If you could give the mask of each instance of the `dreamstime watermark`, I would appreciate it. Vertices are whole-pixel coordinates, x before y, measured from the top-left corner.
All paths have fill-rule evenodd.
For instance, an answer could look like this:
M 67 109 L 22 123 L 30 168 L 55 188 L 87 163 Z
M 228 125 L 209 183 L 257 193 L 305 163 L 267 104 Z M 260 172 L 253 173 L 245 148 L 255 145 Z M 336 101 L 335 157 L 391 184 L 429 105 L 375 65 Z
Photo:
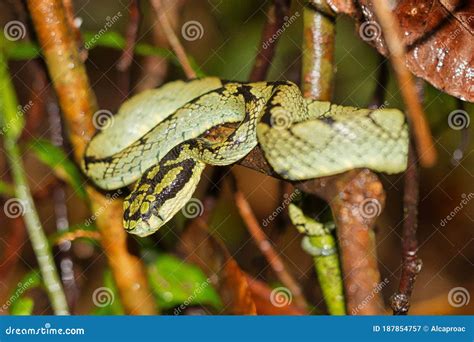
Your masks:
M 282 203 L 266 218 L 262 221 L 262 225 L 265 227 L 277 217 L 280 213 L 284 211 L 295 198 L 300 195 L 301 192 L 297 189 L 289 195 L 288 194 L 284 194 L 284 199 Z
M 106 203 L 94 212 L 94 214 L 86 220 L 84 224 L 87 227 L 97 220 L 98 217 L 103 214 L 107 207 L 122 194 L 122 190 L 118 189 L 115 193 L 111 195 L 107 194 L 106 197 Z
M 462 199 L 456 207 L 444 218 L 440 221 L 440 225 L 443 227 L 457 215 L 474 197 L 474 193 L 470 192 L 472 193 L 466 194 L 464 193 L 461 195 Z
M 5 334 L 8 335 L 85 335 L 85 328 L 53 328 L 50 323 L 45 323 L 43 327 L 35 328 L 17 328 L 10 326 L 5 329 Z
M 17 41 L 22 39 L 26 37 L 26 29 L 25 25 L 21 21 L 13 20 L 14 21 L 10 21 L 5 25 L 4 30 L 4 34 L 6 38 L 7 39 L 11 41 Z
M 448 296 L 448 301 L 451 306 L 457 308 L 468 305 L 470 301 L 470 295 L 469 291 L 465 288 L 463 287 L 454 287 L 449 291 Z
M 204 29 L 202 25 L 199 21 L 193 20 L 184 23 L 181 29 L 181 33 L 183 38 L 187 41 L 195 41 L 202 38 L 204 34 Z
M 28 210 L 28 206 L 26 201 L 16 198 L 9 198 L 4 204 L 4 211 L 5 215 L 9 218 L 17 218 L 24 215 Z
M 211 282 L 211 278 L 207 278 L 206 281 L 202 282 L 198 287 L 194 289 L 193 293 L 178 307 L 175 308 L 173 312 L 174 315 L 179 315 L 191 304 L 192 304 L 196 297 L 201 294 L 203 290 L 209 286 Z
M 31 277 L 24 283 L 19 282 L 17 285 L 16 291 L 14 292 L 0 308 L 0 312 L 4 312 L 5 311 L 18 299 L 35 283 L 34 278 Z
M 103 130 L 113 126 L 114 122 L 114 117 L 113 113 L 107 110 L 103 109 L 97 111 L 93 114 L 92 121 L 94 127 L 99 130 Z
M 466 111 L 458 109 L 451 112 L 448 116 L 448 124 L 451 129 L 458 130 L 464 129 L 470 126 L 470 117 L 468 113 Z
M 270 296 L 270 303 L 276 307 L 282 307 L 290 305 L 292 302 L 293 297 L 291 292 L 288 288 L 284 287 L 277 287 L 272 290 Z
M 112 27 L 122 16 L 122 14 L 119 10 L 116 14 L 111 17 L 109 16 L 106 17 L 106 22 L 102 28 L 88 41 L 87 41 L 84 46 L 87 50 L 88 49 L 92 48 L 103 35 L 112 28 Z
M 281 27 L 270 37 L 265 41 L 263 42 L 262 49 L 266 49 L 276 41 L 280 36 L 282 34 L 286 31 L 286 29 L 294 23 L 300 15 L 301 14 L 297 11 L 290 17 L 286 16 L 284 17 L 284 21 Z
M 386 277 L 382 282 L 378 283 L 372 290 L 370 294 L 365 297 L 364 299 L 357 307 L 352 310 L 351 315 L 355 315 L 367 305 L 375 296 L 377 294 L 382 291 L 382 290 L 385 286 L 389 284 L 389 281 Z
M 376 199 L 370 198 L 366 198 L 368 199 L 365 199 L 359 204 L 358 209 L 361 216 L 366 219 L 372 219 L 378 216 L 381 212 L 382 208 L 380 202 Z
M 100 287 L 96 289 L 95 289 L 92 295 L 92 300 L 95 306 L 102 308 L 110 305 L 114 303 L 115 297 L 113 292 L 110 288 L 106 287 Z
M 195 198 L 191 198 L 184 206 L 181 210 L 182 214 L 187 218 L 190 219 L 195 218 L 202 215 L 204 211 L 204 207 L 202 202 L 199 199 Z
M 456 29 L 450 32 L 449 32 L 448 36 L 443 39 L 438 40 L 441 47 L 441 48 L 445 49 L 448 48 L 448 44 L 449 44 L 457 38 L 464 30 L 462 29 L 463 25 L 455 25 Z M 474 21 L 474 15 L 470 15 L 466 18 L 461 18 L 463 22 L 468 23 L 467 27 L 470 23 Z M 474 32 L 471 32 L 471 34 L 474 33 Z
M 283 108 L 279 107 L 281 108 L 277 108 L 273 109 L 270 120 L 271 126 L 273 128 L 284 130 L 289 128 L 291 126 L 293 119 L 291 113 L 287 110 Z
M 380 25 L 375 21 L 367 21 L 363 23 L 362 23 L 359 28 L 359 35 L 363 41 L 372 41 L 378 39 L 380 36 L 382 31 Z
M 20 118 L 23 118 L 26 113 L 33 107 L 34 103 L 31 99 L 28 103 L 23 106 L 20 105 L 17 107 L 17 111 L 15 117 L 10 119 L 8 122 L 3 123 L 3 124 L 0 130 L 0 135 L 3 135 L 13 127 Z

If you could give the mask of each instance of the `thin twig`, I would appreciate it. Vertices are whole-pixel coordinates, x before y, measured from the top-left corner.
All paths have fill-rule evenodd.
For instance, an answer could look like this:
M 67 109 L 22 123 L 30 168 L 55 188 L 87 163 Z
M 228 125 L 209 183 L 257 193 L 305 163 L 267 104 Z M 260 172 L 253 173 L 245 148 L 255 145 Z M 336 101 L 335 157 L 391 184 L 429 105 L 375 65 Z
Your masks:
M 137 35 L 141 17 L 139 7 L 139 0 L 130 0 L 128 9 L 129 15 L 125 36 L 125 47 L 116 65 L 117 69 L 123 72 L 129 69 L 133 60 L 135 46 L 136 44 Z
M 16 202 L 9 202 L 15 204 L 16 208 L 11 205 L 6 210 L 15 210 L 22 214 L 39 267 L 45 288 L 50 300 L 53 310 L 56 315 L 68 315 L 69 311 L 66 299 L 49 244 L 38 216 L 30 190 L 27 181 L 27 177 L 22 162 L 20 150 L 17 141 L 18 136 L 14 136 L 15 133 L 6 130 L 4 137 L 4 147 L 11 169 L 15 188 Z M 0 52 L 0 106 L 3 118 L 14 118 L 17 114 L 17 101 L 14 89 L 8 73 L 7 63 L 3 50 L 3 41 L 1 41 Z
M 129 97 L 130 89 L 131 72 L 130 68 L 133 61 L 135 47 L 141 16 L 139 8 L 139 0 L 130 0 L 128 10 L 129 16 L 125 36 L 125 46 L 119 59 L 116 65 L 118 72 L 117 78 L 118 78 L 117 84 L 122 94 L 124 100 Z
M 402 271 L 399 285 L 398 292 L 393 295 L 391 299 L 391 306 L 395 315 L 402 315 L 407 314 L 410 306 L 410 299 L 418 273 L 421 272 L 422 262 L 417 255 L 418 248 L 417 233 L 417 220 L 419 196 L 419 173 L 416 152 L 411 142 L 410 145 L 408 159 L 408 167 L 405 173 L 404 194 L 404 217 L 402 239 Z
M 193 79 L 197 77 L 197 76 L 190 63 L 184 49 L 175 33 L 167 16 L 166 10 L 163 4 L 162 0 L 149 0 L 155 12 L 159 22 L 166 36 L 171 47 L 175 53 L 182 67 L 185 74 L 188 79 Z
M 304 297 L 302 290 L 298 283 L 293 278 L 286 268 L 282 260 L 273 247 L 257 220 L 247 200 L 241 191 L 237 188 L 235 179 L 232 179 L 232 182 L 235 202 L 240 214 L 257 246 L 265 257 L 273 270 L 284 286 L 285 286 L 290 290 L 297 305 L 302 309 L 306 310 L 308 307 L 308 303 Z
M 373 4 L 376 15 L 381 26 L 388 49 L 390 53 L 390 57 L 398 82 L 401 93 L 407 109 L 408 116 L 413 127 L 413 132 L 421 165 L 425 167 L 429 167 L 435 164 L 437 156 L 429 126 L 427 122 L 423 108 L 418 98 L 416 88 L 411 74 L 406 66 L 405 48 L 401 40 L 400 30 L 400 26 L 393 12 L 389 7 L 386 1 L 374 1 Z
M 80 59 L 74 37 L 67 21 L 65 11 L 61 0 L 28 0 L 28 5 L 49 72 L 55 88 L 68 130 L 76 162 L 80 164 L 87 143 L 94 133 L 95 129 L 92 122 L 93 114 L 97 109 L 96 99 L 89 83 L 84 65 Z M 138 258 L 128 252 L 126 240 L 126 234 L 122 226 L 122 201 L 118 199 L 108 198 L 91 186 L 87 186 L 86 189 L 90 199 L 92 212 L 99 213 L 96 223 L 100 232 L 102 245 L 120 294 L 122 303 L 127 313 L 134 314 L 156 314 L 156 308 L 149 289 L 143 265 Z
M 74 264 L 71 251 L 71 244 L 68 242 L 63 242 L 58 245 L 60 252 L 57 257 L 60 270 L 61 278 L 71 312 L 73 312 L 77 301 L 79 292 L 74 273 Z M 64 182 L 57 182 L 53 190 L 53 199 L 56 228 L 58 232 L 65 232 L 70 227 L 66 199 L 66 191 Z M 50 131 L 50 136 L 52 144 L 60 148 L 64 148 L 63 129 L 60 115 L 60 111 L 57 104 L 52 100 L 50 92 L 48 90 L 48 96 L 50 100 L 48 106 L 48 115 Z
M 279 29 L 284 25 L 285 18 L 289 11 L 291 0 L 273 0 L 273 2 L 270 6 L 267 12 L 267 20 L 263 29 L 260 44 L 249 79 L 251 82 L 260 81 L 265 79 L 269 69 L 276 50 L 276 44 L 279 39 L 280 35 L 276 34 Z

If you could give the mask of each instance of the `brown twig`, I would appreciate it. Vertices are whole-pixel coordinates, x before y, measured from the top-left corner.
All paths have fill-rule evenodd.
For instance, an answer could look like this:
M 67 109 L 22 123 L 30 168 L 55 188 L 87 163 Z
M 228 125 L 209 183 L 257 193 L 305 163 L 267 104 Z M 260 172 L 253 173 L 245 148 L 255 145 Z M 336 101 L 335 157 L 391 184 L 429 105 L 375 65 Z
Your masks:
M 334 56 L 335 18 L 335 14 L 325 0 L 308 0 L 303 16 L 304 23 L 303 42 L 302 90 L 304 97 L 329 101 L 332 97 L 334 82 Z
M 374 284 L 380 283 L 380 276 L 375 255 L 375 247 L 373 235 L 370 229 L 376 218 L 368 219 L 363 217 L 358 209 L 365 198 L 375 202 L 382 208 L 385 200 L 385 196 L 382 185 L 376 176 L 368 170 L 355 170 L 339 175 L 294 183 L 300 190 L 316 195 L 326 200 L 330 205 L 337 225 L 346 293 L 347 312 L 365 314 L 381 314 L 382 300 L 379 292 L 373 292 Z M 321 100 L 330 100 L 333 84 L 334 20 L 332 13 L 325 1 L 312 1 L 304 13 L 303 90 L 305 95 L 317 98 Z M 239 163 L 244 166 L 277 177 L 263 156 L 261 150 L 257 147 Z M 358 308 L 363 301 L 366 305 Z
M 187 78 L 190 79 L 196 78 L 196 74 L 191 65 L 189 61 L 185 51 L 181 43 L 175 33 L 167 16 L 167 11 L 163 4 L 162 0 L 149 0 L 155 12 L 159 22 L 163 30 L 172 49 L 175 53 L 180 63 Z
M 411 142 L 410 145 L 408 159 L 408 167 L 405 173 L 404 194 L 404 217 L 402 239 L 402 269 L 398 292 L 393 295 L 391 299 L 391 306 L 395 315 L 406 315 L 410 306 L 410 299 L 418 273 L 421 272 L 422 262 L 417 255 L 418 248 L 417 233 L 417 220 L 419 196 L 419 172 L 417 163 L 416 152 Z
M 275 250 L 257 220 L 250 205 L 242 192 L 238 190 L 235 178 L 231 178 L 231 182 L 234 195 L 234 199 L 239 212 L 246 225 L 246 226 L 257 246 L 264 256 L 282 284 L 289 289 L 292 294 L 296 304 L 302 309 L 305 310 L 309 307 L 308 303 L 304 297 L 302 289 L 287 270 L 282 260 L 279 255 Z
M 129 69 L 133 60 L 134 53 L 134 49 L 136 44 L 137 35 L 141 17 L 139 7 L 139 0 L 130 0 L 128 9 L 129 15 L 125 36 L 125 47 L 116 65 L 117 69 L 123 72 Z
M 251 82 L 260 81 L 265 79 L 275 53 L 276 45 L 280 35 L 276 34 L 279 29 L 284 25 L 285 18 L 289 11 L 291 0 L 273 0 L 273 2 L 270 6 L 267 12 L 267 20 L 262 31 L 261 41 L 249 79 Z
M 118 86 L 122 93 L 124 101 L 129 96 L 131 75 L 130 68 L 133 61 L 136 42 L 141 16 L 139 8 L 139 0 L 130 0 L 128 10 L 129 14 L 125 37 L 125 47 L 116 65 L 118 72 Z
M 74 154 L 76 162 L 80 163 L 87 143 L 95 131 L 92 121 L 93 114 L 97 109 L 96 101 L 86 74 L 85 68 L 79 56 L 74 36 L 68 24 L 64 8 L 61 0 L 28 0 L 28 5 L 42 50 L 54 85 L 69 133 L 69 137 L 74 149 Z M 108 198 L 91 186 L 87 186 L 87 191 L 90 199 L 93 212 L 101 212 L 97 219 L 97 225 L 101 234 L 101 241 L 119 291 L 126 312 L 132 314 L 154 314 L 156 310 L 146 279 L 144 268 L 139 259 L 128 253 L 126 242 L 126 234 L 122 226 L 122 201 Z
M 406 66 L 405 52 L 405 48 L 401 40 L 400 30 L 400 26 L 393 12 L 389 7 L 386 1 L 374 1 L 373 4 L 378 21 L 381 26 L 388 49 L 390 53 L 390 57 L 398 82 L 401 93 L 407 109 L 408 116 L 413 127 L 413 132 L 421 165 L 425 167 L 430 167 L 435 164 L 437 156 L 429 126 L 427 122 L 423 108 L 418 98 L 416 89 L 412 75 Z
M 96 241 L 100 241 L 101 237 L 100 233 L 96 231 L 86 230 L 81 229 L 77 229 L 75 230 L 64 234 L 60 234 L 52 240 L 52 244 L 56 245 L 57 244 L 61 244 L 65 242 L 71 242 L 81 238 L 86 238 L 91 239 Z
M 84 48 L 84 43 L 81 32 L 78 25 L 76 25 L 74 11 L 74 5 L 72 0 L 62 0 L 69 26 L 73 33 L 77 46 L 79 50 L 79 54 L 82 61 L 86 61 L 88 57 L 88 50 Z

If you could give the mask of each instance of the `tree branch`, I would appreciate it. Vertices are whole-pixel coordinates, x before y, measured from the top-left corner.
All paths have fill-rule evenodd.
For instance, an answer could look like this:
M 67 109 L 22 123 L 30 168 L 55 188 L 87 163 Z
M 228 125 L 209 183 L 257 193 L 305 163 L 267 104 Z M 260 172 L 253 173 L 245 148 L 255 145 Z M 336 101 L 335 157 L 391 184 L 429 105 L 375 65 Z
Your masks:
M 285 18 L 289 11 L 291 0 L 273 0 L 273 2 L 270 6 L 267 12 L 267 20 L 262 31 L 261 41 L 249 79 L 252 82 L 265 80 L 273 58 L 275 53 L 277 42 L 280 38 L 277 32 L 284 24 Z M 275 35 L 276 39 L 272 39 Z
M 68 25 L 63 5 L 60 0 L 28 0 L 28 5 L 38 37 L 64 116 L 69 133 L 69 137 L 74 149 L 74 154 L 76 162 L 80 163 L 87 143 L 95 131 L 92 121 L 93 114 L 97 109 L 96 98 L 91 89 L 84 66 L 79 56 L 73 33 Z M 129 254 L 126 244 L 126 234 L 122 226 L 122 201 L 108 198 L 91 186 L 87 186 L 87 191 L 90 199 L 93 212 L 103 212 L 97 219 L 97 225 L 101 234 L 101 241 L 119 291 L 126 312 L 133 314 L 152 314 L 156 312 L 146 279 L 144 268 L 139 259 Z
M 386 1 L 374 1 L 373 4 L 376 15 L 381 26 L 390 55 L 389 56 L 395 72 L 403 99 L 407 108 L 407 113 L 413 127 L 412 132 L 413 132 L 420 161 L 422 166 L 429 167 L 434 165 L 437 157 L 429 126 L 427 122 L 423 108 L 418 98 L 416 87 L 413 81 L 413 77 L 405 63 L 405 47 L 401 41 L 400 26 L 393 12 L 389 7 Z

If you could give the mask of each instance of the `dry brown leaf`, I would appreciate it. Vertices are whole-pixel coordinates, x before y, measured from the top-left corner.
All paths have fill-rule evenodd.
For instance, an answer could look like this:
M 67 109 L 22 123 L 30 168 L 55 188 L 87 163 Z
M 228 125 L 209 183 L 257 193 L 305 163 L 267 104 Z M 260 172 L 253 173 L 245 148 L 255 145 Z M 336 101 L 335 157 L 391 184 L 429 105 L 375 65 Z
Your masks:
M 474 2 L 467 0 L 399 0 L 394 8 L 394 12 L 400 22 L 404 43 L 407 49 L 407 66 L 415 75 L 424 79 L 444 92 L 470 102 L 474 102 Z M 351 0 L 328 0 L 330 5 L 336 12 L 348 14 L 356 19 L 359 24 L 359 33 L 361 38 L 373 44 L 385 56 L 387 52 L 379 24 L 374 24 L 376 20 L 371 0 L 360 0 L 356 2 Z
M 272 297 L 275 297 L 272 294 L 272 289 L 265 283 L 253 278 L 247 274 L 247 281 L 249 285 L 252 296 L 256 306 L 257 314 L 260 315 L 306 315 L 307 313 L 290 302 L 286 303 L 282 303 L 278 302 L 276 306 L 272 301 Z
M 179 252 L 186 256 L 186 259 L 199 266 L 208 276 L 211 282 L 215 287 L 220 295 L 224 305 L 224 314 L 247 315 L 254 315 L 258 313 L 245 275 L 224 245 L 196 222 L 192 222 L 181 238 L 178 248 Z

